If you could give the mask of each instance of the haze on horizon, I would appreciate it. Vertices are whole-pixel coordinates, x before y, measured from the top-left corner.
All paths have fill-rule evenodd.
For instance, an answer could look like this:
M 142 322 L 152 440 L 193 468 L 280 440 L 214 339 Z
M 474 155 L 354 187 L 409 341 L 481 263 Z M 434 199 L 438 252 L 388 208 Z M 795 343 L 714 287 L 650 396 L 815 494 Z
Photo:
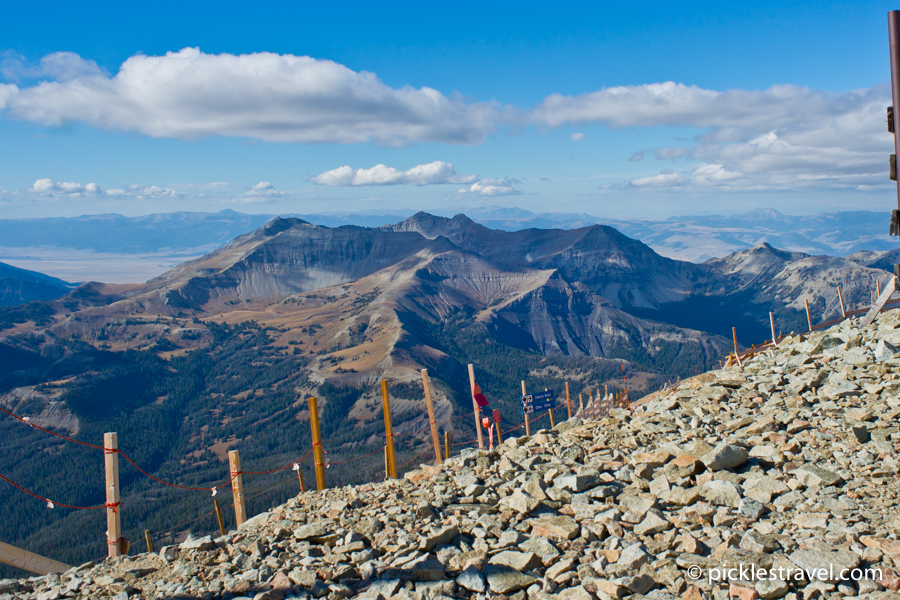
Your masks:
M 0 31 L 0 218 L 234 210 L 254 214 L 442 211 L 472 211 L 493 205 L 536 212 L 585 213 L 603 218 L 658 218 L 696 214 L 737 214 L 768 207 L 796 215 L 833 211 L 891 209 L 897 200 L 886 170 L 893 142 L 885 127 L 885 107 L 890 104 L 886 12 L 896 6 L 874 2 L 727 6 L 709 2 L 611 7 L 580 3 L 546 9 L 521 5 L 457 3 L 452 10 L 402 2 L 389 11 L 369 5 L 236 8 L 236 4 L 209 6 L 156 3 L 151 10 L 108 4 L 86 8 L 62 3 L 8 6 Z

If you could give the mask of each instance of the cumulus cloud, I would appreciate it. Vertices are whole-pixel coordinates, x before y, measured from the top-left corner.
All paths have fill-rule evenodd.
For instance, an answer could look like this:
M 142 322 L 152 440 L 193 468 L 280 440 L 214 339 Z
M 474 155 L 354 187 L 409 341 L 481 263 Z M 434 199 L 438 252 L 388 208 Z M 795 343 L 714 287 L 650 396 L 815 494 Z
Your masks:
M 706 188 L 756 190 L 817 188 L 850 188 L 864 190 L 887 186 L 887 157 L 893 142 L 884 125 L 884 107 L 890 103 L 889 89 L 884 85 L 838 94 L 789 85 L 776 86 L 764 91 L 734 90 L 723 92 L 668 82 L 648 85 L 615 87 L 576 96 L 550 95 L 530 115 L 530 122 L 549 127 L 597 123 L 613 128 L 667 126 L 697 128 L 701 130 L 692 148 L 681 146 L 644 149 L 633 154 L 629 160 L 640 161 L 650 154 L 660 160 L 684 159 L 695 163 L 677 173 L 664 172 L 631 180 L 633 186 L 663 189 Z
M 313 182 L 330 186 L 354 186 L 413 185 L 418 186 L 440 184 L 453 184 L 470 183 L 477 180 L 476 175 L 467 175 L 457 174 L 452 164 L 441 161 L 435 161 L 428 164 L 419 165 L 405 171 L 379 164 L 371 168 L 365 169 L 354 169 L 349 166 L 342 166 L 311 178 Z
M 500 179 L 484 179 L 474 183 L 470 187 L 461 189 L 457 193 L 461 195 L 488 196 L 520 195 L 522 192 L 512 186 L 519 181 L 505 178 Z
M 656 175 L 634 179 L 628 183 L 632 186 L 639 187 L 666 187 L 681 186 L 688 182 L 688 179 L 682 176 L 682 174 L 669 169 L 665 169 Z
M 274 198 L 281 197 L 281 193 L 275 189 L 273 185 L 269 182 L 262 181 L 254 185 L 243 195 L 248 198 Z
M 266 141 L 355 143 L 371 141 L 389 145 L 430 142 L 470 144 L 481 142 L 494 128 L 494 119 L 499 107 L 492 103 L 466 103 L 459 96 L 448 97 L 433 88 L 391 88 L 369 72 L 356 72 L 338 63 L 301 56 L 260 53 L 241 55 L 203 53 L 194 47 L 160 56 L 135 55 L 126 60 L 112 78 L 86 67 L 72 56 L 51 58 L 41 69 L 65 73 L 65 80 L 49 81 L 13 90 L 6 100 L 7 107 L 17 118 L 53 126 L 71 122 L 84 122 L 95 127 L 138 132 L 155 137 L 191 139 L 213 136 L 255 137 Z
M 246 185 L 224 182 L 194 184 L 160 185 L 146 185 L 132 184 L 122 188 L 103 189 L 96 183 L 83 184 L 71 182 L 56 182 L 49 178 L 38 179 L 31 187 L 10 195 L 23 197 L 56 199 L 85 197 L 118 199 L 123 200 L 203 199 L 233 203 L 243 203 L 262 202 L 281 197 L 282 193 L 276 190 L 270 182 L 262 181 L 253 185 Z
M 282 142 L 376 143 L 398 145 L 426 142 L 478 144 L 503 124 L 559 128 L 599 124 L 610 128 L 687 127 L 698 130 L 693 142 L 641 150 L 631 155 L 633 162 L 652 156 L 678 165 L 677 173 L 646 173 L 630 182 L 645 189 L 744 189 L 748 190 L 826 188 L 879 189 L 888 186 L 886 155 L 891 152 L 891 140 L 884 127 L 884 107 L 891 102 L 887 85 L 837 94 L 787 84 L 763 90 L 714 90 L 674 82 L 612 87 L 574 96 L 550 94 L 531 110 L 500 106 L 493 102 L 473 102 L 429 88 L 390 87 L 371 73 L 354 71 L 338 63 L 301 56 L 260 53 L 241 55 L 203 53 L 194 47 L 160 56 L 133 55 L 110 77 L 93 62 L 68 51 L 51 54 L 32 65 L 15 53 L 0 54 L 0 73 L 11 83 L 0 83 L 0 109 L 17 118 L 54 127 L 78 121 L 100 128 L 139 132 L 150 136 L 192 139 L 213 136 L 235 136 Z M 464 194 L 497 195 L 519 192 L 511 185 L 485 183 L 474 176 L 457 174 L 449 163 L 438 161 L 403 171 L 382 164 L 360 170 L 345 165 L 310 178 L 313 182 L 333 186 L 467 184 Z M 273 197 L 278 191 L 244 187 L 240 194 L 249 198 Z M 567 134 L 570 141 L 580 141 L 584 132 Z
M 0 75 L 9 80 L 18 81 L 25 79 L 47 78 L 58 81 L 67 81 L 81 77 L 94 76 L 101 76 L 104 74 L 95 61 L 87 60 L 72 52 L 55 52 L 44 57 L 36 64 L 31 64 L 21 55 L 15 52 L 8 51 L 0 54 Z
M 671 82 L 613 87 L 576 96 L 549 95 L 535 108 L 530 117 L 533 122 L 551 127 L 587 123 L 602 123 L 612 127 L 651 126 L 692 126 L 701 128 L 728 127 L 760 131 L 793 124 L 804 114 L 819 115 L 838 115 L 859 102 L 860 93 L 832 94 L 794 85 L 778 85 L 763 91 L 734 90 L 723 92 Z
M 54 182 L 48 178 L 36 180 L 32 187 L 32 191 L 38 194 L 50 196 L 59 195 L 71 196 L 92 195 L 102 194 L 104 192 L 99 185 L 95 183 L 90 183 L 83 185 L 79 183 L 69 182 Z

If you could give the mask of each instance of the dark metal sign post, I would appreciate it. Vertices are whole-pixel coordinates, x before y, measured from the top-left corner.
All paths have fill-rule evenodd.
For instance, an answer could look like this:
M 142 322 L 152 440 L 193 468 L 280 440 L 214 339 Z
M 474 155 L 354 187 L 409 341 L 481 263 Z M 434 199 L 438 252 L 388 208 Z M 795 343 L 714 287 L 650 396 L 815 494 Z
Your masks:
M 894 125 L 893 107 L 900 106 L 900 11 L 895 10 L 888 12 L 889 43 L 891 79 L 892 107 L 888 107 L 888 130 L 894 135 L 894 153 L 891 159 L 891 179 L 897 181 L 896 170 L 896 156 L 900 154 L 900 133 Z M 897 217 L 897 211 L 893 211 L 891 233 L 895 235 L 900 235 L 900 229 L 897 225 L 900 221 Z M 900 182 L 897 182 L 898 210 L 900 212 Z

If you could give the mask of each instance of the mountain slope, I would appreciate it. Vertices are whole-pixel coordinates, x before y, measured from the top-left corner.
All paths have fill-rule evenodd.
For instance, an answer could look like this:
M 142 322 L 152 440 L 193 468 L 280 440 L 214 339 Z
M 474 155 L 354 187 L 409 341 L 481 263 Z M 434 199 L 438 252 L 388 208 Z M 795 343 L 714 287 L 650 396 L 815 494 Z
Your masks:
M 419 213 L 404 222 L 381 229 L 393 231 L 416 231 L 429 238 L 445 237 L 458 246 L 506 266 L 524 268 L 556 269 L 569 281 L 578 281 L 619 307 L 656 308 L 665 303 L 682 300 L 689 294 L 694 282 L 703 272 L 699 266 L 661 257 L 643 243 L 625 236 L 613 228 L 599 225 L 572 230 L 526 230 L 511 232 L 489 229 L 472 221 L 463 214 L 450 219 Z
M 118 431 L 124 448 L 152 473 L 187 486 L 221 483 L 226 449 L 239 447 L 250 471 L 263 471 L 289 464 L 310 449 L 305 397 L 318 397 L 334 481 L 343 484 L 375 479 L 382 473 L 379 379 L 389 380 L 401 464 L 421 452 L 412 433 L 427 427 L 419 370 L 429 369 L 442 428 L 456 440 L 470 440 L 471 419 L 454 420 L 472 410 L 466 364 L 474 364 L 478 382 L 505 422 L 518 423 L 522 380 L 532 389 L 552 389 L 560 396 L 567 381 L 573 397 L 608 387 L 612 392 L 627 386 L 633 397 L 715 364 L 730 348 L 731 326 L 756 343 L 768 334 L 768 310 L 775 310 L 779 326 L 805 320 L 803 293 L 823 299 L 839 279 L 850 302 L 867 290 L 867 277 L 883 273 L 846 260 L 783 252 L 765 245 L 699 266 L 661 258 L 644 245 L 602 226 L 570 231 L 493 232 L 462 218 L 441 220 L 422 214 L 399 228 L 319 227 L 298 219 L 278 219 L 201 258 L 184 263 L 148 283 L 125 285 L 85 284 L 60 299 L 1 311 L 0 401 L 33 418 L 56 418 L 59 426 L 76 429 L 78 438 L 95 444 L 104 431 Z M 97 501 L 95 485 L 82 474 L 100 468 L 102 458 L 60 446 L 52 461 L 41 461 L 38 431 L 0 417 L 0 471 L 27 486 L 87 507 Z M 0 502 L 0 539 L 38 539 L 44 548 L 65 531 L 85 544 L 66 549 L 67 561 L 104 547 L 90 532 L 102 528 L 87 516 L 58 518 L 42 508 Z M 135 525 L 158 532 L 207 511 L 208 495 L 184 497 L 143 478 L 124 466 L 122 489 L 136 499 L 128 510 L 141 511 Z M 268 507 L 287 492 L 270 490 L 271 482 L 261 477 L 246 481 L 248 495 Z M 369 455 L 360 463 L 342 463 L 358 455 Z
M 15 267 L 4 263 L 0 263 L 0 307 L 9 306 L 15 306 L 38 300 L 51 300 L 59 297 L 71 291 L 75 286 L 62 280 L 44 274 Z

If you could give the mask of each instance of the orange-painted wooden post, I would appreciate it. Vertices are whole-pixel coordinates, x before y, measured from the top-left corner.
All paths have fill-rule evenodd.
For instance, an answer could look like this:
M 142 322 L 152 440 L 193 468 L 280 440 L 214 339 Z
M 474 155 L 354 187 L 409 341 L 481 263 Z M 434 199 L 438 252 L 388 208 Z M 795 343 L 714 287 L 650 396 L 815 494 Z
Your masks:
M 387 475 L 391 478 L 397 479 L 397 474 L 395 457 L 391 415 L 390 400 L 388 386 L 388 382 L 382 379 L 381 384 L 383 402 L 383 408 L 386 436 Z
M 326 486 L 324 468 L 324 454 L 322 450 L 319 423 L 319 417 L 317 405 L 317 400 L 314 396 L 308 399 L 310 414 L 310 420 L 313 445 L 313 451 L 317 489 L 324 490 Z

